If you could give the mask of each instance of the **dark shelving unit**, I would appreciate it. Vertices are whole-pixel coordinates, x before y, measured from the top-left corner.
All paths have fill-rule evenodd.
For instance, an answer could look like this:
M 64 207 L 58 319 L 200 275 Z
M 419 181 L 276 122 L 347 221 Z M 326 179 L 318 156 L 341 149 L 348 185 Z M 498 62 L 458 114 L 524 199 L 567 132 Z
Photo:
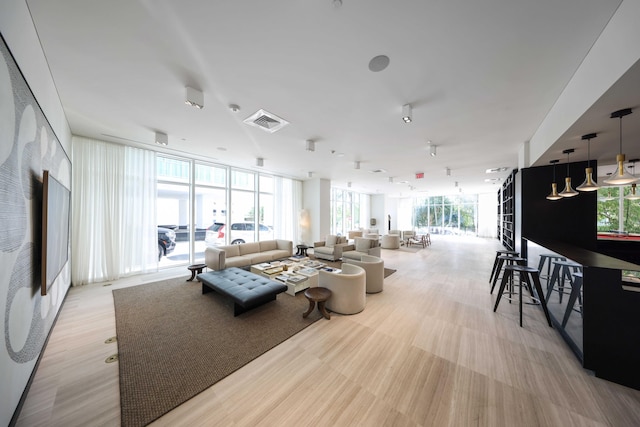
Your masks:
M 501 211 L 501 217 L 502 223 L 500 229 L 500 234 L 503 246 L 510 250 L 515 250 L 515 201 L 515 176 L 516 170 L 514 170 L 506 179 L 502 186 Z

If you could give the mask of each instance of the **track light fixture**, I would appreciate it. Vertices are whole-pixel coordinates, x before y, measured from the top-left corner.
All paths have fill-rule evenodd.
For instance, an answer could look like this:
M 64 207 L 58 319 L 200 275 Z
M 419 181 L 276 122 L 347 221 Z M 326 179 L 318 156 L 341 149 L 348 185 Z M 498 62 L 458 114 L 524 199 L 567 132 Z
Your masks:
M 581 185 L 576 188 L 579 191 L 595 191 L 600 188 L 594 180 L 592 176 L 593 170 L 590 165 L 590 139 L 597 137 L 597 133 L 590 133 L 592 134 L 583 135 L 581 140 L 587 140 L 588 144 L 588 164 L 585 170 L 585 180 Z
M 196 89 L 190 87 L 186 87 L 186 91 L 185 104 L 195 107 L 199 109 L 204 109 L 204 94 L 200 91 Z
M 264 165 L 264 159 L 262 158 L 256 158 L 256 166 L 261 167 L 265 166 Z
M 552 192 L 547 196 L 545 197 L 549 200 L 554 200 L 552 201 L 558 200 L 562 198 L 559 194 L 557 190 L 556 175 L 555 171 L 556 165 L 559 161 L 560 160 L 551 160 L 550 163 L 553 164 L 553 175 L 552 188 Z
M 388 181 L 389 183 L 393 183 L 394 182 L 394 178 L 392 177 L 388 177 Z
M 620 132 L 619 153 L 616 157 L 618 165 L 616 171 L 608 178 L 604 180 L 604 183 L 611 185 L 628 185 L 639 181 L 637 178 L 627 172 L 624 168 L 625 155 L 622 151 L 622 119 L 623 117 L 632 113 L 632 109 L 628 108 L 612 112 L 610 118 L 620 118 Z
M 446 176 L 451 176 L 451 169 L 448 167 L 446 167 L 445 170 Z
M 164 146 L 167 146 L 168 144 L 168 135 L 165 133 L 159 132 L 155 132 L 155 140 L 156 144 Z
M 580 194 L 572 188 L 571 181 L 569 166 L 569 155 L 575 151 L 574 149 L 567 149 L 563 151 L 563 154 L 567 154 L 567 174 L 565 178 L 565 188 L 558 194 L 562 197 L 573 197 Z
M 359 170 L 360 168 L 360 161 L 354 161 L 354 169 Z
M 305 141 L 305 145 L 306 151 L 313 152 L 315 151 L 315 141 L 309 139 Z
M 347 187 L 350 188 L 351 188 L 352 183 L 351 182 L 347 182 Z
M 403 104 L 402 118 L 405 123 L 410 123 L 412 120 L 412 106 L 409 104 L 405 104 L 404 106 Z
M 311 171 L 310 170 L 307 174 L 308 178 L 312 178 L 313 176 L 313 172 Z
M 430 156 L 435 157 L 437 154 L 436 150 L 437 146 L 435 145 L 430 145 Z

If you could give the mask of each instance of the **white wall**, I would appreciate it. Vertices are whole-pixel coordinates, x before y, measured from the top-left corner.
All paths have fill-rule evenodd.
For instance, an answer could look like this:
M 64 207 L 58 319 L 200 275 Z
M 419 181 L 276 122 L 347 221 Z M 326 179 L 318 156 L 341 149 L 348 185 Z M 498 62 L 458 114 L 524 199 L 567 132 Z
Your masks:
M 326 235 L 330 234 L 330 213 L 331 209 L 330 200 L 330 180 L 315 178 L 303 181 L 303 209 L 307 211 L 309 217 L 310 229 L 310 241 L 304 242 L 312 247 L 314 242 L 323 240 Z
M 498 209 L 497 188 L 495 193 L 486 193 L 478 195 L 478 236 L 482 237 L 497 238 L 497 231 Z
M 34 96 L 35 101 L 28 96 L 14 97 L 14 90 L 25 90 L 19 73 L 9 74 L 13 61 L 9 58 L 0 57 L 0 163 L 3 167 L 0 176 L 0 216 L 11 225 L 11 229 L 5 229 L 0 249 L 0 325 L 4 337 L 0 357 L 0 425 L 9 425 L 40 355 L 45 341 L 70 285 L 69 263 L 64 267 L 60 278 L 56 280 L 46 296 L 40 296 L 40 260 L 32 254 L 39 253 L 41 243 L 40 234 L 42 188 L 37 181 L 42 182 L 42 169 L 46 168 L 58 174 L 57 178 L 70 187 L 71 164 L 63 150 L 70 154 L 71 134 L 36 33 L 25 0 L 2 0 L 0 19 L 0 30 L 6 43 Z M 62 147 L 55 143 L 54 132 Z M 41 107 L 46 121 L 39 113 Z M 23 177 L 29 177 L 29 182 L 24 182 Z M 47 120 L 53 131 L 48 130 Z
M 369 220 L 365 226 L 365 228 L 377 228 L 379 233 L 383 234 L 386 228 L 386 223 L 387 215 L 385 207 L 385 195 L 375 194 L 377 195 L 371 195 L 371 204 L 370 219 L 372 218 L 376 220 L 375 226 L 370 226 Z

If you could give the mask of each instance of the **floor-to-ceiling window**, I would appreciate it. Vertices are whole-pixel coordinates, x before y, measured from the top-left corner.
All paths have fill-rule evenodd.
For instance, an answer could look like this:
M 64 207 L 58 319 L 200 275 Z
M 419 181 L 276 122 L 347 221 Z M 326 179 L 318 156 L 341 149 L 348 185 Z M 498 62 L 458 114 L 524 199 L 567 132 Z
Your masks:
M 640 234 L 640 200 L 637 200 L 633 197 L 630 185 L 625 187 L 602 187 L 598 190 L 597 229 L 598 233 L 609 233 L 620 234 L 627 233 Z
M 194 207 L 195 237 L 195 262 L 204 262 L 204 250 L 207 245 L 212 246 L 225 244 L 224 231 L 227 215 L 227 174 L 228 168 L 217 165 L 195 163 Z
M 157 155 L 157 201 L 158 249 L 161 267 L 184 265 L 194 262 L 203 262 L 205 247 L 272 239 L 277 236 L 297 240 L 298 230 L 297 216 L 301 208 L 301 185 L 295 185 L 294 180 L 204 162 L 164 155 Z M 167 229 L 175 234 L 175 244 L 168 242 L 164 234 Z M 276 181 L 279 189 L 276 195 Z M 287 202 L 280 199 L 287 197 Z
M 159 261 L 161 266 L 169 266 L 181 264 L 189 261 L 190 247 L 190 189 L 191 161 L 169 157 L 157 156 L 157 215 Z M 164 229 L 169 229 L 175 231 L 175 244 L 163 238 Z
M 361 211 L 361 194 L 359 193 L 336 188 L 331 188 L 331 233 L 337 235 L 347 235 L 349 230 L 356 230 L 362 227 L 360 215 Z
M 454 235 L 466 234 L 477 235 L 477 213 L 478 199 L 477 195 L 457 195 L 453 196 L 437 196 L 414 199 L 414 215 L 413 222 L 415 230 L 421 233 L 444 234 L 456 234 Z

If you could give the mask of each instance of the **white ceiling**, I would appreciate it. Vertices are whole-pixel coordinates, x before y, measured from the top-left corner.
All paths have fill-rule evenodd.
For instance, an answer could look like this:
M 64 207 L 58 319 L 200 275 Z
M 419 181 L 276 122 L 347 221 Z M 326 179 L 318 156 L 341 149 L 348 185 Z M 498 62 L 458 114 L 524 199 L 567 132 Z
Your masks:
M 520 146 L 531 138 L 619 5 L 621 0 L 481 0 L 414 1 L 344 0 L 342 7 L 334 7 L 332 0 L 219 1 L 117 0 L 28 0 L 28 4 L 73 134 L 127 144 L 139 144 L 164 151 L 153 142 L 156 130 L 169 134 L 168 153 L 194 153 L 204 159 L 306 180 L 311 170 L 314 178 L 330 179 L 333 185 L 364 192 L 410 195 L 409 184 L 422 194 L 444 194 L 456 191 L 455 182 L 467 193 L 494 191 L 498 186 L 483 182 L 488 177 L 504 178 L 508 173 L 485 175 L 486 168 L 517 167 Z M 609 91 L 612 98 L 593 108 L 538 162 L 544 165 L 568 144 L 578 147 L 579 135 L 608 128 L 615 147 L 592 143 L 592 157 L 610 161 L 617 151 L 617 123 L 607 117 L 611 111 L 639 104 L 637 69 L 623 89 Z M 290 121 L 289 125 L 272 135 L 242 122 L 261 108 Z M 186 85 L 204 91 L 204 110 L 184 105 Z M 369 71 L 368 62 L 381 53 L 391 58 L 389 68 L 377 73 Z M 413 123 L 406 124 L 401 120 L 402 104 L 413 105 Z M 316 152 L 305 152 L 306 139 L 316 140 Z M 437 157 L 428 156 L 428 140 L 437 146 Z M 256 157 L 264 157 L 264 168 L 256 167 Z M 237 104 L 242 109 L 234 114 L 227 106 Z M 424 179 L 415 179 L 416 172 L 424 172 Z M 385 169 L 387 173 L 370 173 L 374 169 Z M 361 170 L 354 169 L 354 161 L 360 161 Z

